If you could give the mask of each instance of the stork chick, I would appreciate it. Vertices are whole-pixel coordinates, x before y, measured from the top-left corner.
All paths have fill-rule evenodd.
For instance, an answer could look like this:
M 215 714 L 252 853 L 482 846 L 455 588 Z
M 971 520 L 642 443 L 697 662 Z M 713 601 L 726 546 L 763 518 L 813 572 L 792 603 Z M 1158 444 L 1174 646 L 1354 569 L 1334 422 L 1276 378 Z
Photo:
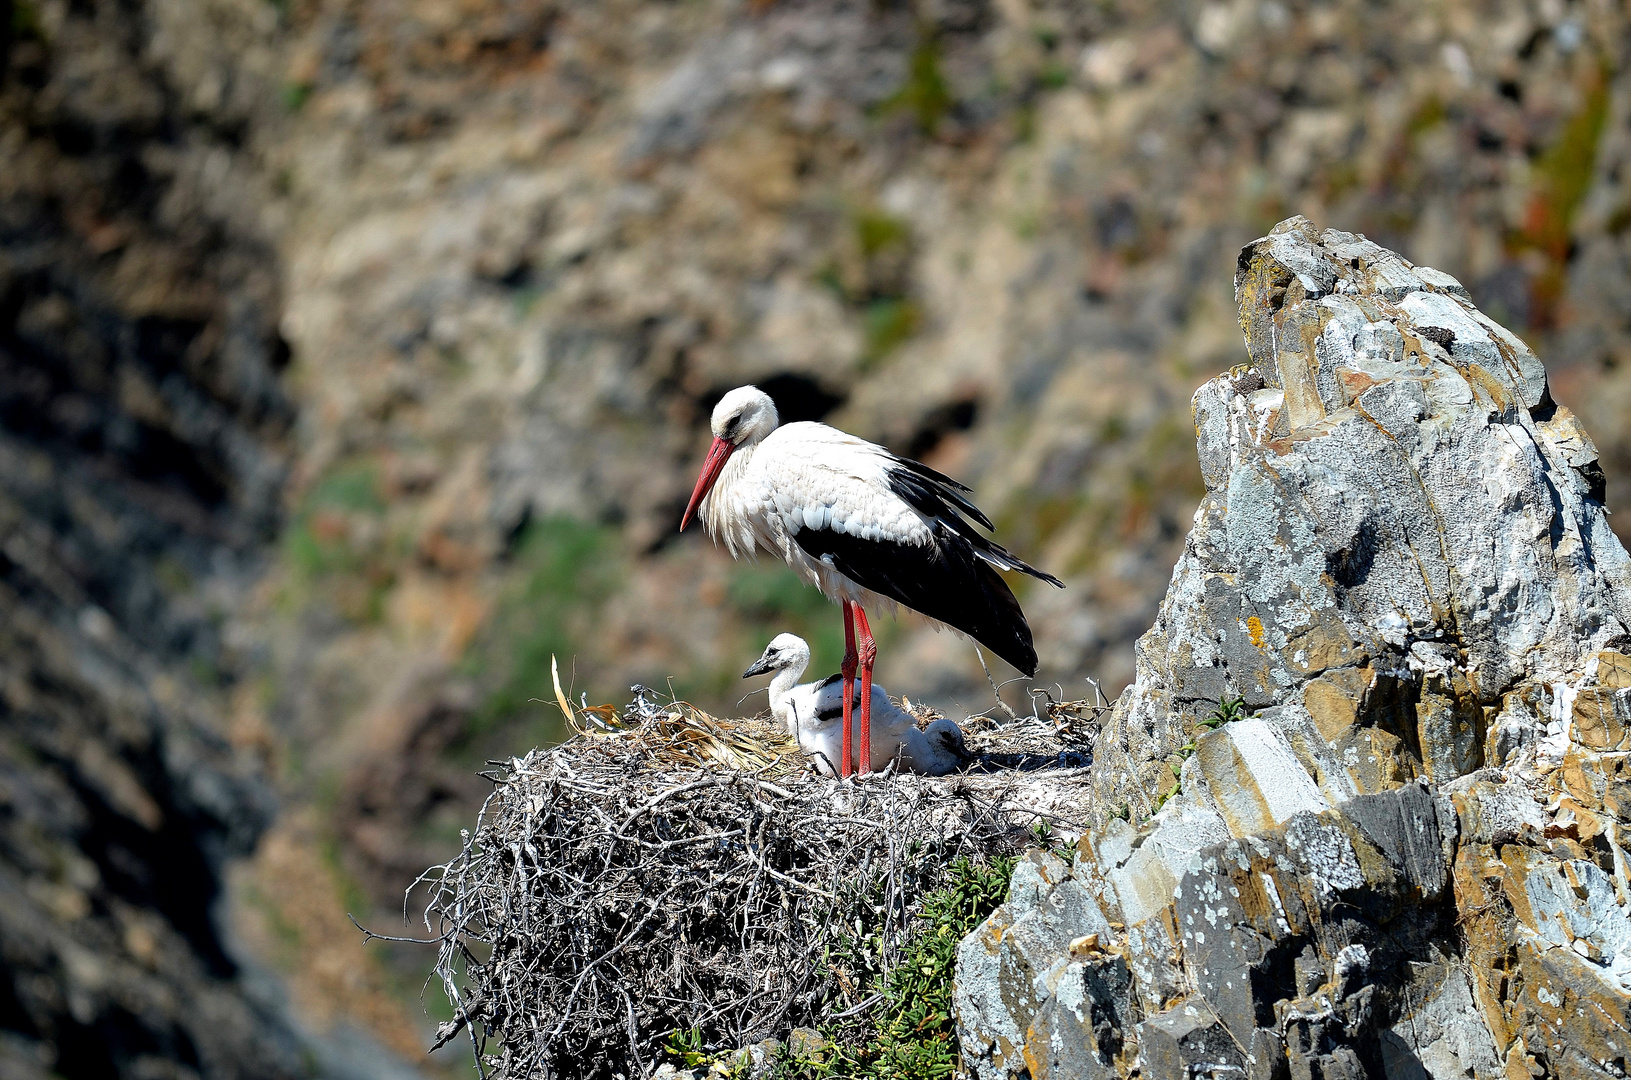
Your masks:
M 843 693 L 841 674 L 816 683 L 797 684 L 812 656 L 805 640 L 787 632 L 775 638 L 758 660 L 744 672 L 743 678 L 775 672 L 769 688 L 771 709 L 823 775 L 840 776 L 839 762 L 843 751 Z M 925 730 L 917 729 L 913 716 L 894 704 L 880 685 L 870 686 L 872 730 L 869 767 L 879 771 L 897 757 L 902 769 L 937 776 L 952 772 L 968 758 L 960 729 L 951 719 L 937 719 Z

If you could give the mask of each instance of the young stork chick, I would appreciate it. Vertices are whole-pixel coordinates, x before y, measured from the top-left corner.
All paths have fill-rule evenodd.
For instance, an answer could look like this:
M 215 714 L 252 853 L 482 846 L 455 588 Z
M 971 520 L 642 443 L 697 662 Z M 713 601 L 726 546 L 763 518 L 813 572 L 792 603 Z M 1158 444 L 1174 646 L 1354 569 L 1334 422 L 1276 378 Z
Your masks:
M 759 659 L 744 672 L 743 678 L 775 672 L 769 690 L 772 713 L 784 725 L 823 775 L 837 776 L 843 749 L 843 699 L 842 675 L 834 675 L 819 683 L 797 684 L 810 662 L 810 650 L 805 640 L 786 632 L 773 640 Z M 917 729 L 913 716 L 892 703 L 883 687 L 871 685 L 872 737 L 869 766 L 879 771 L 898 756 L 901 769 L 938 776 L 953 771 L 967 759 L 960 728 L 950 719 L 935 720 L 926 731 Z
M 1058 579 L 1023 562 L 979 532 L 993 525 L 971 500 L 968 488 L 931 468 L 826 425 L 807 421 L 782 425 L 770 396 L 749 385 L 728 392 L 710 417 L 714 439 L 679 527 L 698 514 L 708 532 L 737 558 L 763 551 L 784 559 L 803 579 L 843 606 L 846 643 L 839 700 L 843 710 L 839 770 L 847 777 L 852 765 L 851 712 L 858 704 L 860 720 L 855 762 L 865 772 L 876 755 L 870 750 L 873 664 L 877 653 L 866 612 L 903 605 L 939 624 L 962 631 L 1029 676 L 1038 668 L 1032 635 L 1018 601 L 998 571 L 1017 571 L 1063 588 Z M 852 691 L 858 668 L 861 688 L 858 700 Z

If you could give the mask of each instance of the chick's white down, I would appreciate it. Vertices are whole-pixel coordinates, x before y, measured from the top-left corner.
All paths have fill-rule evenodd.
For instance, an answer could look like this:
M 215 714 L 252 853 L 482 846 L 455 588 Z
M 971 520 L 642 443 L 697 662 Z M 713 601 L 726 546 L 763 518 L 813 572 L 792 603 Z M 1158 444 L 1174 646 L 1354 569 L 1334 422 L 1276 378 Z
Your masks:
M 775 672 L 769 690 L 771 709 L 823 775 L 836 776 L 842 750 L 842 686 L 837 675 L 821 682 L 798 684 L 811 659 L 808 644 L 796 635 L 783 633 L 774 639 L 746 676 Z M 942 718 L 931 723 L 925 731 L 917 729 L 914 717 L 891 701 L 883 687 L 872 685 L 870 768 L 877 772 L 898 758 L 897 768 L 929 775 L 943 775 L 956 769 L 967 757 L 961 732 L 955 722 Z

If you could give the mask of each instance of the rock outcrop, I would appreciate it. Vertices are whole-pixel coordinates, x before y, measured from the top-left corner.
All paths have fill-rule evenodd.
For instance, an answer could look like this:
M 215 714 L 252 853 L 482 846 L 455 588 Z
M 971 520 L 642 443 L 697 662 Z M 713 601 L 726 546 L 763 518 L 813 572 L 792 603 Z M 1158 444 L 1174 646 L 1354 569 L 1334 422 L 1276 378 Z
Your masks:
M 1208 382 L 1194 397 L 1195 430 L 1207 491 L 1155 625 L 1139 642 L 1137 679 L 1120 700 L 1097 746 L 1099 827 L 1083 838 L 1071 864 L 1036 854 L 1016 875 L 1009 902 L 960 947 L 956 1004 L 965 1052 L 982 1078 L 1141 1075 L 1148 1077 L 1624 1076 L 1631 1020 L 1631 882 L 1621 838 L 1631 682 L 1631 564 L 1608 526 L 1595 448 L 1574 415 L 1551 400 L 1544 368 L 1525 344 L 1479 311 L 1456 280 L 1354 236 L 1291 219 L 1241 253 L 1235 291 L 1251 362 Z

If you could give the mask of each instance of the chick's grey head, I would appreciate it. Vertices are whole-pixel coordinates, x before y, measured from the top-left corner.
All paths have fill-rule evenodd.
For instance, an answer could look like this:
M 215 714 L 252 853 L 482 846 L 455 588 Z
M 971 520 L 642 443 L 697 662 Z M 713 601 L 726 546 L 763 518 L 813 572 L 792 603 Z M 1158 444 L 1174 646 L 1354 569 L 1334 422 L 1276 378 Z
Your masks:
M 962 731 L 955 721 L 948 718 L 941 718 L 932 722 L 925 728 L 924 733 L 929 742 L 945 752 L 963 761 L 969 760 L 974 756 L 967 748 Z
M 742 674 L 745 678 L 795 667 L 802 668 L 808 665 L 810 654 L 809 646 L 801 637 L 784 632 L 773 639 L 759 659 Z
M 713 435 L 739 446 L 758 442 L 775 430 L 779 423 L 779 416 L 770 396 L 753 386 L 735 388 L 722 397 L 712 412 L 710 427 Z

